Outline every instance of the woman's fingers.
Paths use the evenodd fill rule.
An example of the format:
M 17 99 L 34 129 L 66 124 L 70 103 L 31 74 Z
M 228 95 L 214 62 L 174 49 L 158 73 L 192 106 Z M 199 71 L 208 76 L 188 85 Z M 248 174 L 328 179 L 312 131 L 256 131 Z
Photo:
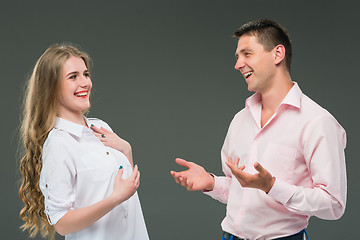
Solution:
M 94 132 L 102 134 L 107 133 L 101 129 L 103 128 L 99 128 L 93 125 L 92 124 L 90 128 L 94 131 Z
M 121 165 L 119 169 L 118 168 L 118 173 L 116 177 L 116 181 L 118 179 L 120 179 L 121 181 L 123 173 L 123 169 Z
M 98 128 L 94 126 L 91 126 L 91 128 L 96 137 L 98 137 L 103 143 L 106 139 L 108 135 L 108 138 L 111 133 L 112 135 L 112 132 L 107 130 L 106 129 L 101 127 L 102 128 Z
M 139 170 L 135 180 L 136 188 L 137 189 L 139 187 L 140 183 L 140 172 Z
M 114 133 L 102 127 L 100 129 L 105 133 Z
M 138 174 L 138 168 L 137 164 L 136 164 L 131 175 L 132 178 L 135 179 L 137 174 Z

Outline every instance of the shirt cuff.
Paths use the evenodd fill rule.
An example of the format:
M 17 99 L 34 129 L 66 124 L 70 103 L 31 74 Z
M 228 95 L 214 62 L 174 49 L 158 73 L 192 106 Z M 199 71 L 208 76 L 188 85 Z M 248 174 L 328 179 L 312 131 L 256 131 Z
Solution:
M 228 198 L 228 190 L 230 186 L 231 178 L 224 177 L 220 177 L 216 176 L 215 175 L 210 173 L 214 178 L 214 187 L 212 191 L 209 191 L 203 190 L 203 193 L 223 203 L 226 203 Z
M 292 185 L 289 184 L 283 181 L 276 178 L 273 186 L 270 190 L 268 194 L 268 196 L 285 205 L 294 194 L 296 191 L 296 186 Z
M 211 191 L 205 189 L 201 191 L 203 192 L 203 193 L 210 196 L 216 192 L 216 182 L 217 176 L 213 175 L 215 174 L 209 173 L 214 179 L 214 186 L 213 190 L 209 190 Z
M 45 215 L 46 214 L 50 225 L 53 225 L 57 223 L 67 212 L 68 211 L 63 211 L 57 212 L 53 214 L 49 214 L 49 212 L 45 211 Z

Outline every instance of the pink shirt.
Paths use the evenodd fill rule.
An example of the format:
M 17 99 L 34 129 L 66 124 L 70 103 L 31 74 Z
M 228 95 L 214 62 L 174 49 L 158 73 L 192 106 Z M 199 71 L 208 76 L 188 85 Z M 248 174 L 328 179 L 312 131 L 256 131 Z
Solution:
M 260 124 L 261 114 L 261 96 L 257 93 L 247 99 L 245 108 L 236 114 L 230 125 L 221 153 L 222 169 L 226 176 L 215 177 L 215 187 L 212 191 L 204 193 L 228 205 L 227 212 L 222 224 L 223 230 L 241 238 L 250 239 L 269 239 L 292 235 L 307 227 L 309 216 L 316 216 L 323 219 L 339 219 L 345 211 L 347 184 L 344 151 L 346 144 L 346 134 L 344 130 L 332 115 L 301 92 L 299 86 L 295 83 L 275 113 L 262 129 Z M 257 173 L 252 164 L 257 161 L 276 178 L 275 184 L 267 195 L 261 190 L 250 188 L 243 188 L 231 172 L 225 163 L 230 155 L 233 159 L 240 158 L 240 165 L 246 165 L 244 172 Z

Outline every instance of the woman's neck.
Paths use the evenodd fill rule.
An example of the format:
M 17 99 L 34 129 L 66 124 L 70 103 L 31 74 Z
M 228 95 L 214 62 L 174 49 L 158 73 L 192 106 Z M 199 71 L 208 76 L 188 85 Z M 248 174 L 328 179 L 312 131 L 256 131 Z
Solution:
M 83 114 L 58 114 L 58 117 L 62 118 L 68 121 L 70 121 L 77 124 L 82 125 L 86 127 L 88 127 Z

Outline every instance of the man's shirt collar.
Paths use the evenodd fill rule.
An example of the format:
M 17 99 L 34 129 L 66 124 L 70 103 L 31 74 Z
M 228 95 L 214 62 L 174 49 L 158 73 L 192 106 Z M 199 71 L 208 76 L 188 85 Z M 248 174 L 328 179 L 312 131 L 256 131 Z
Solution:
M 288 105 L 293 106 L 299 109 L 301 106 L 301 99 L 303 94 L 300 88 L 296 82 L 295 81 L 293 86 L 288 93 L 279 106 L 284 105 Z M 255 93 L 246 100 L 245 106 L 250 108 L 255 105 L 260 104 L 261 104 L 261 94 L 257 93 Z

